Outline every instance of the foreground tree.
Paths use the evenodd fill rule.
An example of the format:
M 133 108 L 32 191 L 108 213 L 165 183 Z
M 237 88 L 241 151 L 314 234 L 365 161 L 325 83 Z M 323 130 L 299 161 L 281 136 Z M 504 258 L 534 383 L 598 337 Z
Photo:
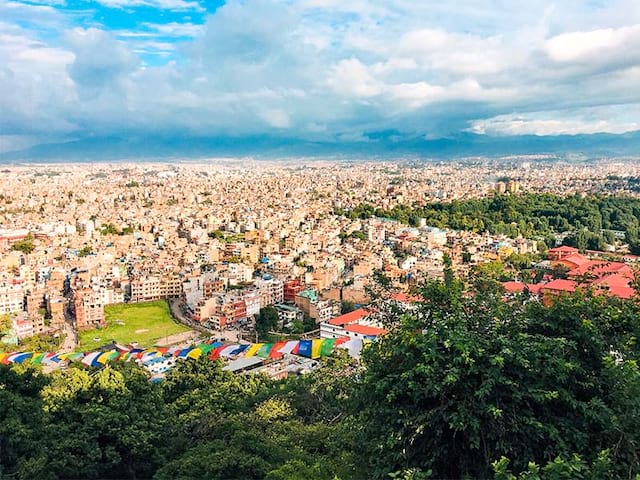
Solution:
M 638 449 L 640 438 L 640 377 L 637 366 L 638 350 L 634 339 L 638 333 L 638 312 L 634 303 L 586 296 L 562 299 L 550 308 L 534 303 L 504 303 L 499 296 L 463 297 L 453 292 L 447 300 L 443 284 L 430 284 L 423 294 L 427 301 L 416 311 L 406 313 L 389 335 L 369 346 L 364 353 L 365 370 L 356 400 L 356 411 L 364 451 L 373 467 L 373 475 L 381 479 L 391 472 L 418 470 L 438 478 L 486 478 L 492 475 L 492 463 L 503 457 L 509 458 L 514 472 L 526 470 L 530 461 L 544 465 L 558 457 L 569 459 L 576 453 L 590 465 L 607 448 L 611 474 L 619 478 L 631 477 L 639 468 Z

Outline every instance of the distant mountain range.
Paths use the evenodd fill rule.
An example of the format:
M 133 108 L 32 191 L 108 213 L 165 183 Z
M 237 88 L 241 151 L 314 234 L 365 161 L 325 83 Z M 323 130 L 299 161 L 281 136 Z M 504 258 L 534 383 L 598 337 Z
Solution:
M 509 155 L 548 154 L 561 156 L 575 154 L 590 158 L 625 156 L 640 156 L 640 131 L 619 135 L 607 134 L 548 136 L 491 136 L 466 133 L 448 138 L 432 139 L 404 136 L 385 131 L 368 133 L 363 141 L 312 141 L 264 135 L 237 137 L 112 137 L 94 137 L 63 143 L 37 145 L 27 149 L 0 154 L 0 162 L 30 162 L 148 160 L 196 159 L 210 157 L 237 157 L 248 156 L 267 159 L 294 157 L 368 158 L 392 158 L 403 157 L 448 159 L 458 157 L 482 156 L 493 157 Z

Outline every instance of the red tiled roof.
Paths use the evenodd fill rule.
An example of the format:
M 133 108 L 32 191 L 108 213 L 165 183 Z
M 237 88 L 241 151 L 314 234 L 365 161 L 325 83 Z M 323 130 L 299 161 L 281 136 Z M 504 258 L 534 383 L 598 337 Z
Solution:
M 510 293 L 516 293 L 523 292 L 526 286 L 524 283 L 516 281 L 509 281 L 505 282 L 501 282 L 507 292 Z
M 392 300 L 402 303 L 406 303 L 417 302 L 421 300 L 420 296 L 408 295 L 406 293 L 400 292 L 395 294 L 394 294 L 389 298 Z
M 578 253 L 580 251 L 576 248 L 567 246 L 562 246 L 554 248 L 548 250 L 548 253 L 565 252 L 574 252 Z
M 590 262 L 590 260 L 586 257 L 578 253 L 571 255 L 562 259 L 562 261 L 566 261 L 574 264 L 578 266 L 583 265 Z
M 328 323 L 332 325 L 340 326 L 348 324 L 353 323 L 368 315 L 369 311 L 365 309 L 361 308 L 342 315 L 332 319 Z
M 381 335 L 387 333 L 387 330 L 380 328 L 363 325 L 357 324 L 352 325 L 348 325 L 343 329 L 348 332 L 357 333 L 362 335 L 375 336 Z
M 625 275 L 632 279 L 633 275 L 633 270 L 627 265 L 623 263 L 617 262 L 591 261 L 570 271 L 569 276 L 575 276 L 590 273 L 599 277 L 610 274 L 620 274 Z
M 627 276 L 619 274 L 613 274 L 595 280 L 593 283 L 595 285 L 600 285 L 612 287 L 629 287 L 630 280 Z
M 545 284 L 539 283 L 537 284 L 531 284 L 527 285 L 527 288 L 531 294 L 538 294 L 540 290 L 544 285 Z
M 575 291 L 577 285 L 574 281 L 562 279 L 556 279 L 542 286 L 541 289 L 545 291 L 550 290 L 571 292 Z
M 628 287 L 623 287 L 613 286 L 609 288 L 608 292 L 610 295 L 618 297 L 624 299 L 629 299 L 633 297 L 635 293 L 635 289 Z

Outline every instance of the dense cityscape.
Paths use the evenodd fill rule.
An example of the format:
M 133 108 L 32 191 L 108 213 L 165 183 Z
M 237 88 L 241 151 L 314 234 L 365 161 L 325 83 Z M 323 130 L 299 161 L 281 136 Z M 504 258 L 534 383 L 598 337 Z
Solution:
M 640 480 L 640 4 L 639 0 L 510 2 L 497 0 L 0 0 L 0 480 L 432 480 Z
M 429 226 L 423 217 L 412 226 L 386 217 L 354 218 L 343 215 L 366 203 L 390 212 L 400 205 L 422 206 L 465 199 L 520 195 L 524 193 L 634 195 L 640 170 L 636 163 L 606 161 L 569 165 L 518 158 L 503 161 L 499 167 L 478 160 L 465 163 L 350 163 L 312 162 L 298 165 L 254 162 L 249 166 L 227 163 L 167 166 L 153 164 L 20 166 L 3 169 L 5 190 L 2 196 L 0 245 L 3 250 L 0 314 L 12 315 L 3 341 L 10 346 L 34 336 L 54 336 L 68 348 L 77 348 L 77 332 L 106 326 L 105 305 L 170 299 L 181 319 L 213 334 L 233 329 L 255 339 L 254 317 L 266 306 L 276 306 L 281 333 L 323 332 L 321 327 L 352 305 L 367 305 L 371 299 L 367 293 L 374 271 L 384 272 L 400 293 L 427 279 L 442 278 L 444 256 L 451 258 L 455 271 L 462 275 L 485 262 L 503 262 L 512 255 L 529 256 L 529 269 L 550 248 L 561 245 L 569 232 L 555 231 L 554 244 L 540 248 L 541 239 Z M 624 233 L 606 246 L 606 251 L 633 262 Z M 385 329 L 368 324 L 368 335 L 375 336 Z M 623 280 L 617 287 L 630 287 Z
M 512 157 L 499 160 L 467 159 L 459 162 L 223 161 L 173 164 L 93 164 L 5 165 L 0 208 L 0 315 L 5 382 L 16 382 L 5 375 L 49 376 L 42 391 L 46 409 L 56 409 L 48 389 L 63 389 L 54 395 L 78 395 L 62 392 L 79 385 L 98 396 L 104 382 L 137 381 L 130 368 L 145 372 L 147 397 L 158 388 L 179 401 L 175 388 L 186 388 L 193 396 L 203 381 L 225 389 L 250 388 L 244 409 L 258 401 L 258 412 L 266 422 L 304 422 L 295 428 L 321 428 L 347 446 L 351 440 L 344 429 L 359 417 L 351 408 L 376 416 L 376 406 L 361 403 L 371 381 L 381 386 L 393 372 L 380 349 L 396 344 L 394 356 L 407 347 L 404 338 L 413 318 L 435 342 L 451 342 L 428 318 L 439 315 L 456 332 L 454 299 L 476 320 L 488 309 L 505 324 L 489 341 L 519 342 L 511 328 L 528 330 L 550 314 L 556 321 L 573 310 L 588 309 L 590 322 L 614 308 L 619 322 L 631 322 L 626 334 L 609 337 L 612 362 L 626 365 L 636 353 L 631 334 L 637 327 L 636 281 L 640 203 L 640 166 L 632 160 L 564 161 L 529 157 Z M 223 449 L 236 458 L 225 467 L 198 456 L 196 470 L 214 478 L 297 478 L 288 473 L 293 464 L 309 474 L 358 478 L 394 471 L 411 479 L 414 471 L 379 452 L 381 464 L 361 470 L 354 450 L 346 458 L 329 460 L 334 451 L 302 461 L 298 455 L 279 466 L 239 467 L 240 452 L 251 444 Z M 124 444 L 115 459 L 114 476 L 193 477 L 189 450 L 177 457 L 160 447 L 149 471 L 137 464 L 149 445 L 136 453 Z M 454 458 L 472 455 L 469 471 L 484 477 L 490 465 L 496 478 L 510 478 L 509 461 L 521 469 L 517 457 L 475 459 L 472 446 L 463 446 Z M 11 422 L 3 434 L 8 468 L 23 478 L 44 476 L 43 470 L 20 459 L 20 443 L 14 444 Z M 52 476 L 108 476 L 103 459 L 92 465 L 60 463 Z M 598 469 L 596 460 L 557 457 L 554 469 Z M 153 429 L 179 429 L 178 439 L 193 427 L 167 413 Z M 603 450 L 602 467 L 616 475 L 620 460 Z M 463 321 L 463 332 L 475 343 L 486 333 Z M 464 470 L 438 465 L 439 476 L 457 477 Z M 333 425 L 326 415 L 351 416 L 346 425 Z M 436 465 L 449 454 L 435 451 L 425 465 Z M 79 411 L 79 421 L 93 423 L 93 413 Z M 57 424 L 62 419 L 38 417 L 31 421 Z M 373 377 L 355 380 L 364 365 Z M 522 458 L 536 458 L 528 441 Z M 223 408 L 214 399 L 202 412 Z M 345 408 L 338 399 L 351 397 L 353 404 Z M 29 412 L 12 408 L 7 418 Z M 85 376 L 94 370 L 100 373 L 95 381 Z M 284 400 L 278 388 L 292 389 Z M 324 413 L 308 411 L 315 402 Z M 156 409 L 177 408 L 152 402 Z M 45 450 L 41 461 L 54 462 Z M 339 397 L 314 398 L 331 392 Z

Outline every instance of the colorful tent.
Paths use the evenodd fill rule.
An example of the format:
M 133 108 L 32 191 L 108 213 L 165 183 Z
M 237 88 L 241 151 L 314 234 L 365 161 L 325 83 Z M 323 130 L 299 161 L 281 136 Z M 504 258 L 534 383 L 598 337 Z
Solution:
M 299 343 L 298 351 L 298 355 L 306 357 L 311 358 L 312 354 L 312 341 L 310 340 L 300 340 Z
M 203 353 L 203 351 L 198 347 L 197 347 L 193 349 L 187 354 L 187 358 L 196 359 L 197 361 Z
M 290 341 L 287 341 L 284 346 L 279 349 L 280 353 L 285 354 L 291 354 L 293 351 L 298 345 L 298 341 L 294 340 Z
M 321 354 L 321 349 L 323 344 L 323 340 L 321 339 L 313 339 L 312 342 L 311 354 L 311 358 L 315 359 L 320 358 Z
M 235 350 L 231 352 L 231 356 L 235 356 L 239 355 L 247 350 L 250 346 L 250 344 L 241 344 L 243 345 L 239 345 Z
M 275 343 L 270 353 L 269 358 L 274 359 L 282 358 L 283 354 L 280 350 L 282 348 L 286 346 L 287 342 L 278 342 L 276 343 Z
M 262 343 L 258 343 L 256 344 L 252 344 L 247 350 L 245 354 L 245 357 L 251 357 L 255 355 L 260 349 L 263 345 Z
M 220 353 L 225 347 L 222 345 L 215 348 L 215 349 L 211 351 L 209 355 L 209 359 L 214 360 L 220 358 Z
M 363 345 L 363 341 L 359 339 L 352 339 L 347 336 L 335 339 L 292 340 L 273 343 L 239 344 L 231 344 L 225 345 L 220 342 L 202 343 L 195 347 L 180 348 L 176 347 L 161 347 L 145 349 L 136 348 L 128 351 L 123 347 L 104 352 L 100 351 L 92 352 L 75 352 L 59 354 L 52 352 L 37 353 L 29 352 L 10 352 L 0 353 L 0 364 L 20 364 L 30 359 L 33 365 L 45 365 L 67 361 L 80 361 L 83 365 L 98 367 L 112 361 L 122 361 L 139 360 L 145 364 L 155 359 L 163 357 L 172 357 L 197 359 L 206 354 L 210 359 L 226 358 L 242 356 L 248 358 L 255 356 L 263 358 L 277 359 L 286 354 L 293 354 L 315 359 L 330 355 L 337 346 L 348 350 L 349 354 L 355 358 L 359 358 Z
M 324 339 L 323 342 L 319 352 L 320 356 L 328 356 L 332 353 L 334 346 L 336 342 L 336 339 Z
M 193 348 L 191 347 L 187 347 L 189 348 L 182 349 L 178 355 L 176 356 L 179 358 L 186 358 Z
M 233 344 L 225 347 L 220 351 L 220 356 L 223 357 L 227 357 L 231 356 L 233 351 L 237 349 L 239 345 L 237 344 Z
M 268 358 L 272 349 L 274 345 L 273 343 L 266 343 L 268 344 L 263 344 L 260 348 L 256 353 L 256 355 L 262 358 Z
M 20 364 L 22 363 L 33 356 L 33 353 L 29 352 L 27 353 L 17 353 L 13 355 L 9 358 L 9 362 L 12 363 Z
M 91 366 L 97 359 L 101 354 L 101 352 L 93 352 L 88 354 L 82 359 L 81 363 L 87 366 Z

